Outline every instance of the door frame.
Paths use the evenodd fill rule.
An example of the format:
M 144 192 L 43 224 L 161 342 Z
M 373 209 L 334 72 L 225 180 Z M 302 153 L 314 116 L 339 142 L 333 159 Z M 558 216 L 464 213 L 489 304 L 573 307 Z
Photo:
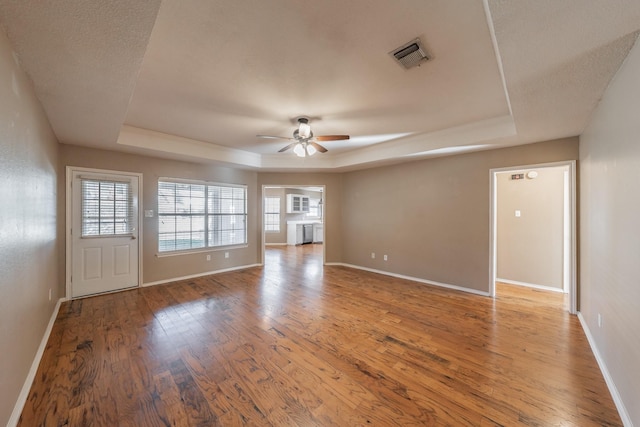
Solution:
M 65 249 L 66 255 L 65 278 L 65 297 L 70 300 L 72 297 L 71 280 L 73 251 L 71 231 L 72 227 L 72 197 L 73 193 L 72 188 L 73 174 L 76 172 L 92 174 L 98 174 L 107 176 L 112 175 L 127 176 L 136 177 L 138 181 L 138 258 L 138 269 L 137 288 L 142 285 L 143 249 L 142 239 L 143 233 L 143 207 L 141 202 L 143 199 L 143 174 L 139 173 L 71 166 L 66 166 L 65 199 Z M 88 296 L 77 297 L 77 299 L 93 296 L 95 295 L 86 295 Z M 118 290 L 110 292 L 118 292 Z
M 570 285 L 568 290 L 570 302 L 569 312 L 572 314 L 577 314 L 578 307 L 577 300 L 577 230 L 576 193 L 577 189 L 576 182 L 576 160 L 526 165 L 490 169 L 490 262 L 489 266 L 490 294 L 492 298 L 496 297 L 497 252 L 497 174 L 501 173 L 526 169 L 538 169 L 556 167 L 568 167 L 569 171 L 569 205 L 570 213 L 569 217 L 570 225 L 570 242 L 569 273 Z
M 264 184 L 261 186 L 260 199 L 260 204 L 261 210 L 260 214 L 261 218 L 260 220 L 261 228 L 261 264 L 265 266 L 266 235 L 265 226 L 264 210 L 265 188 L 298 188 L 303 189 L 311 187 L 322 187 L 322 204 L 323 202 L 322 210 L 323 228 L 322 257 L 322 264 L 326 266 L 326 239 L 327 235 L 326 228 L 326 199 L 327 201 L 326 192 L 327 190 L 326 185 L 322 184 L 315 185 L 311 184 L 303 184 L 299 185 L 287 184 Z M 286 207 L 283 213 L 286 215 Z M 286 194 L 284 204 L 286 205 Z

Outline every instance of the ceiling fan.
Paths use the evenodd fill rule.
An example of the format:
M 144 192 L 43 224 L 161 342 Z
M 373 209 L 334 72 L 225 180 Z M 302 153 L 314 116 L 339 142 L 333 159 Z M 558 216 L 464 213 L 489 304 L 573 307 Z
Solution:
M 351 137 L 348 135 L 329 135 L 315 136 L 315 138 L 310 126 L 308 117 L 299 117 L 297 120 L 298 124 L 298 128 L 294 130 L 292 138 L 266 135 L 256 135 L 260 138 L 277 139 L 281 139 L 293 141 L 293 142 L 279 150 L 279 152 L 283 152 L 293 148 L 295 153 L 300 157 L 304 157 L 311 156 L 317 152 L 323 153 L 328 151 L 326 148 L 316 142 L 317 141 L 326 141 L 347 140 Z

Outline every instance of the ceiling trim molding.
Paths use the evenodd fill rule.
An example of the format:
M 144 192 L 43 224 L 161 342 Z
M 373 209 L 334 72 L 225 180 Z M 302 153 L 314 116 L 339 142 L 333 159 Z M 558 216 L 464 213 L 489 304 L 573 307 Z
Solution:
M 510 97 L 504 72 L 502 59 L 498 45 L 494 24 L 492 16 L 488 2 L 490 0 L 483 0 L 483 5 L 487 21 L 487 23 L 494 51 L 498 68 L 502 83 L 505 97 L 509 112 L 510 115 L 513 116 L 513 114 Z
M 424 158 L 439 154 L 432 151 L 448 147 L 474 146 L 467 150 L 480 149 L 479 143 L 491 141 L 516 135 L 515 123 L 512 116 L 505 115 L 428 133 L 416 134 L 407 137 L 345 153 L 337 156 L 334 167 L 338 168 L 380 162 L 395 158 L 399 159 L 411 156 L 418 158 Z
M 456 147 L 451 153 L 484 149 L 489 146 L 488 142 L 516 135 L 515 123 L 512 116 L 505 115 L 462 125 L 434 132 L 413 135 L 336 155 L 326 154 L 303 158 L 285 154 L 259 154 L 177 136 L 126 125 L 122 127 L 117 143 L 121 145 L 174 154 L 204 160 L 226 163 L 238 166 L 260 169 L 292 170 L 296 169 L 313 170 L 333 170 L 362 167 L 368 165 L 404 160 L 408 157 L 423 158 L 446 154 L 442 149 Z
M 128 125 L 123 125 L 119 136 L 117 140 L 117 144 L 133 147 L 141 148 L 154 151 L 160 151 L 166 153 L 177 154 L 202 160 L 208 160 L 239 165 L 246 167 L 257 168 L 261 168 L 261 158 L 260 154 L 250 152 L 226 147 L 197 140 L 140 128 Z

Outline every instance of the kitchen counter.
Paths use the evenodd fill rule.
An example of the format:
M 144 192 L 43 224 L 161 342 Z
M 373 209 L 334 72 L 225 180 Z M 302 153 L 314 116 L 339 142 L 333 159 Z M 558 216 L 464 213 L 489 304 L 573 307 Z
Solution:
M 293 221 L 287 221 L 287 245 L 298 245 L 306 243 L 319 243 L 323 241 L 324 231 L 324 227 L 321 220 L 299 220 Z M 309 225 L 313 226 L 312 234 L 305 234 L 304 228 Z

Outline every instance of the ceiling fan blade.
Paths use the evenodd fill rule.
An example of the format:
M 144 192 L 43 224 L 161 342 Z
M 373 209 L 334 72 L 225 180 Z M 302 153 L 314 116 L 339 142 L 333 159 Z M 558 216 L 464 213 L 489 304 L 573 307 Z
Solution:
M 316 143 L 317 142 L 309 141 L 311 142 L 307 142 L 311 145 L 318 151 L 321 153 L 324 153 L 328 151 L 326 148 L 321 145 Z
M 329 141 L 346 140 L 350 139 L 350 135 L 324 135 L 320 136 L 317 136 L 314 138 L 318 141 Z
M 283 152 L 288 150 L 295 146 L 297 143 L 298 142 L 294 142 L 290 144 L 279 150 L 278 152 Z
M 293 140 L 293 138 L 287 137 L 278 136 L 264 135 L 256 135 L 256 137 L 261 138 L 270 139 L 289 140 Z

